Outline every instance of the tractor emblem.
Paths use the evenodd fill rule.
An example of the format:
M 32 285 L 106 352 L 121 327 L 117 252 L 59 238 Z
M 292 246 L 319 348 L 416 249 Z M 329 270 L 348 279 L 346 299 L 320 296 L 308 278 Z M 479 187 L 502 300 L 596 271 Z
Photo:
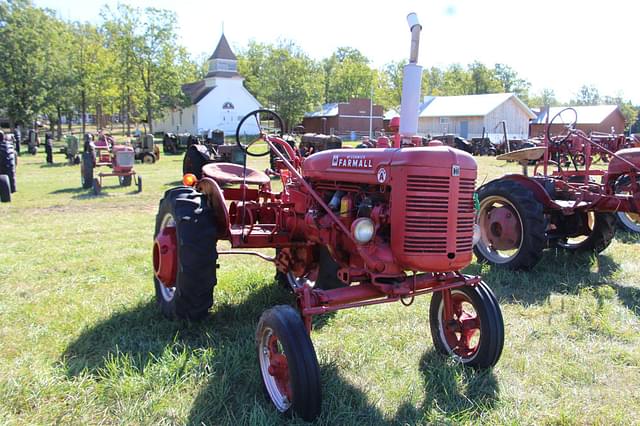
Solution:
M 452 176 L 455 177 L 460 176 L 460 166 L 458 165 L 453 165 L 452 168 Z
M 387 177 L 387 173 L 385 168 L 380 168 L 377 174 L 377 178 L 378 182 L 382 184 L 383 183 L 385 182 Z

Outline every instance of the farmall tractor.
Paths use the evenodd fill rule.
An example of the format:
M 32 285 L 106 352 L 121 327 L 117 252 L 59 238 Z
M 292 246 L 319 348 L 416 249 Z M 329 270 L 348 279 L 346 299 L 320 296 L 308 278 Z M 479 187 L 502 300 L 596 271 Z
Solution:
M 142 180 L 140 175 L 136 174 L 134 169 L 135 155 L 134 149 L 130 146 L 122 145 L 116 145 L 114 140 L 106 137 L 100 137 L 96 142 L 85 140 L 85 149 L 82 155 L 81 168 L 81 181 L 82 187 L 86 189 L 92 188 L 95 195 L 100 195 L 102 188 L 102 178 L 114 176 L 118 178 L 120 186 L 131 186 L 133 180 L 137 188 L 138 193 L 142 191 Z M 106 173 L 102 172 L 98 173 L 98 177 L 94 179 L 94 169 L 98 167 L 107 167 L 111 168 L 111 172 Z
M 524 149 L 505 154 L 497 158 L 519 162 L 523 167 L 523 174 L 509 174 L 488 183 L 478 189 L 479 207 L 477 222 L 481 230 L 481 236 L 474 249 L 479 260 L 513 269 L 530 269 L 540 261 L 544 247 L 554 247 L 576 252 L 588 251 L 598 253 L 606 249 L 614 237 L 616 226 L 616 215 L 627 222 L 628 229 L 640 232 L 640 148 L 628 148 L 614 152 L 576 128 L 574 119 L 561 134 L 553 136 L 549 130 L 557 119 L 570 111 L 562 110 L 547 124 L 543 146 Z M 606 170 L 592 168 L 594 152 L 602 158 L 603 153 L 611 159 Z M 527 170 L 529 165 L 535 165 L 533 176 L 528 176 Z M 565 157 L 569 158 L 570 167 L 565 166 Z
M 321 405 L 320 368 L 310 336 L 313 316 L 343 309 L 392 302 L 410 304 L 417 295 L 432 294 L 429 314 L 432 339 L 437 350 L 473 367 L 488 368 L 496 364 L 502 352 L 504 333 L 502 316 L 496 297 L 480 277 L 460 274 L 459 270 L 471 263 L 474 232 L 474 189 L 478 166 L 469 154 L 443 146 L 401 148 L 401 142 L 411 141 L 416 133 L 421 67 L 416 64 L 420 29 L 415 13 L 408 16 L 412 37 L 411 61 L 405 68 L 400 139 L 389 149 L 345 149 L 325 151 L 303 158 L 277 133 L 285 127 L 277 113 L 257 109 L 240 120 L 235 141 L 251 157 L 277 153 L 282 192 L 273 192 L 269 175 L 241 164 L 213 163 L 203 166 L 201 179 L 185 174 L 185 185 L 166 191 L 157 215 L 153 251 L 154 281 L 158 305 L 166 318 L 202 319 L 212 305 L 218 256 L 242 253 L 271 261 L 296 297 L 296 307 L 280 305 L 263 312 L 256 331 L 256 352 L 263 382 L 271 401 L 280 412 L 293 413 L 307 421 L 319 416 Z M 274 258 L 249 250 L 258 248 L 276 248 Z M 231 251 L 216 251 L 217 240 L 230 241 Z

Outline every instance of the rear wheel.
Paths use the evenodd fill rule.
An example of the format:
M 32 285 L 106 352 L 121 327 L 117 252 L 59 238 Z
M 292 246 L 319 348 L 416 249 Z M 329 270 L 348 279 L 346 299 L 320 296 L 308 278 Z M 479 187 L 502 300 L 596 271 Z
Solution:
M 615 235 L 616 221 L 616 217 L 614 213 L 592 212 L 575 213 L 581 216 L 576 219 L 582 221 L 580 235 L 573 235 L 558 239 L 554 241 L 555 245 L 561 248 L 572 251 L 581 252 L 585 252 L 592 251 L 596 253 L 602 252 L 609 246 Z
M 13 144 L 10 140 L 0 141 L 0 174 L 6 175 L 9 181 L 11 193 L 16 192 L 16 174 L 17 156 Z
M 94 195 L 99 195 L 101 192 L 101 187 L 100 180 L 96 178 L 94 178 L 93 181 L 92 188 Z
M 640 233 L 640 213 L 622 212 L 617 212 L 616 215 L 620 228 L 629 232 Z M 625 175 L 618 179 L 615 184 L 615 193 L 622 195 L 631 195 L 632 193 L 631 181 L 630 177 Z M 638 188 L 640 188 L 640 177 L 636 177 Z
M 0 174 L 0 202 L 10 202 L 11 200 L 11 190 L 10 183 L 8 175 L 4 174 Z
M 138 193 L 142 192 L 142 179 L 140 175 L 138 175 L 137 178 L 137 191 Z
M 203 145 L 192 144 L 187 150 L 183 162 L 183 174 L 191 173 L 199 179 L 202 179 L 202 167 L 207 164 L 212 162 L 208 149 Z
M 93 171 L 94 167 L 93 158 L 93 154 L 90 152 L 84 152 L 82 155 L 82 159 L 80 171 L 81 173 L 81 183 L 83 188 L 86 189 L 91 188 L 93 183 Z
M 132 182 L 132 177 L 131 175 L 127 175 L 125 176 L 118 176 L 120 186 L 130 186 Z
M 261 317 L 257 328 L 256 339 L 258 356 L 261 374 L 266 392 L 278 411 L 288 414 L 295 414 L 306 421 L 313 421 L 320 413 L 322 399 L 319 366 L 314 348 L 300 315 L 293 307 L 285 305 L 278 305 L 264 312 Z
M 451 355 L 464 364 L 474 367 L 485 368 L 494 366 L 499 359 L 503 348 L 504 338 L 504 328 L 502 315 L 497 300 L 490 289 L 483 281 L 473 286 L 467 286 L 433 293 L 430 306 L 430 327 L 434 345 L 439 352 L 447 355 Z M 449 297 L 443 297 L 443 292 L 449 292 Z M 444 307 L 446 302 L 450 303 L 448 307 Z
M 160 204 L 157 216 L 153 252 L 154 283 L 157 303 L 163 315 L 170 319 L 179 319 L 199 320 L 205 317 L 213 303 L 213 290 L 216 283 L 217 231 L 213 214 L 204 195 L 192 188 L 180 187 L 166 192 Z
M 518 183 L 508 180 L 495 180 L 479 188 L 478 193 L 480 206 L 477 215 L 477 222 L 481 230 L 481 235 L 478 242 L 474 247 L 474 252 L 480 262 L 487 262 L 514 270 L 529 269 L 535 266 L 541 258 L 543 250 L 546 244 L 546 224 L 542 204 L 536 200 L 531 190 Z

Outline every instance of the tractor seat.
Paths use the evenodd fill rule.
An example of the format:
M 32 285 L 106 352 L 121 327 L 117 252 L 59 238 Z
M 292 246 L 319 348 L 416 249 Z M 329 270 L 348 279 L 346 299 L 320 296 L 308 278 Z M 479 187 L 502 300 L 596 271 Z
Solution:
M 546 149 L 545 147 L 531 147 L 529 148 L 525 148 L 508 153 L 502 154 L 496 157 L 496 159 L 501 160 L 523 162 L 534 161 L 538 160 L 543 156 Z
M 243 178 L 247 185 L 263 185 L 269 183 L 270 179 L 265 173 L 248 167 L 245 169 L 243 166 L 231 163 L 210 163 L 202 166 L 202 171 L 203 175 L 211 178 L 217 182 L 220 186 L 231 184 L 239 184 L 243 183 Z M 246 170 L 246 175 L 243 176 L 243 171 Z

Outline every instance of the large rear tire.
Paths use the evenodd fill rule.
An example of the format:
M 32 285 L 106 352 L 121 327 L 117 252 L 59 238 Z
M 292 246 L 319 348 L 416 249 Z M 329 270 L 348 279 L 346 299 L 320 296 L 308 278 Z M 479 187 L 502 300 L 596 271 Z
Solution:
M 277 409 L 282 413 L 290 415 L 294 413 L 306 421 L 313 421 L 320 413 L 322 400 L 319 365 L 313 345 L 299 313 L 292 306 L 278 305 L 264 312 L 261 317 L 257 328 L 256 337 L 257 350 L 261 374 L 266 392 Z
M 500 358 L 504 342 L 504 327 L 502 315 L 496 298 L 491 290 L 483 281 L 473 286 L 467 286 L 443 291 L 450 291 L 451 311 L 452 317 L 446 319 L 444 301 L 442 291 L 433 294 L 430 306 L 430 327 L 434 345 L 438 351 L 446 355 L 451 355 L 464 364 L 475 368 L 488 368 L 494 366 Z
M 510 180 L 499 179 L 488 183 L 478 190 L 478 194 L 480 207 L 477 216 L 477 222 L 481 229 L 481 236 L 473 251 L 480 262 L 486 262 L 513 270 L 527 270 L 533 268 L 542 257 L 542 253 L 546 245 L 546 223 L 542 204 L 536 200 L 532 191 L 520 184 Z
M 581 252 L 590 252 L 599 253 L 605 250 L 609 246 L 615 235 L 616 225 L 616 216 L 614 213 L 594 212 L 587 212 L 583 213 L 575 213 L 584 215 L 583 220 L 587 221 L 586 226 L 588 230 L 586 234 L 573 238 L 563 238 L 554 240 L 554 244 L 559 247 L 570 251 Z
M 82 188 L 87 189 L 92 188 L 93 181 L 94 157 L 92 152 L 85 152 L 82 154 L 81 171 L 81 180 Z
M 0 202 L 10 202 L 11 200 L 11 190 L 10 183 L 8 175 L 4 174 L 0 174 Z
M 157 303 L 163 315 L 170 319 L 200 320 L 206 316 L 213 303 L 213 290 L 216 283 L 217 231 L 213 213 L 208 204 L 204 195 L 192 188 L 178 187 L 166 192 L 160 204 L 156 219 L 154 253 L 153 252 L 154 282 Z M 175 262 L 174 274 L 166 284 L 157 276 L 164 260 Z M 159 235 L 172 235 L 174 247 L 165 247 L 160 244 Z M 168 249 L 173 251 L 174 255 L 168 260 L 160 255 Z
M 616 214 L 619 227 L 627 232 L 640 233 L 640 213 L 622 212 L 617 212 Z M 627 195 L 632 195 L 631 181 L 631 177 L 627 175 L 623 175 L 615 182 L 614 189 L 616 194 Z M 640 187 L 640 175 L 635 178 L 639 189 Z
M 183 174 L 191 173 L 195 175 L 198 179 L 202 179 L 202 167 L 207 164 L 212 162 L 208 149 L 203 145 L 192 144 L 186 151 L 183 161 Z
M 0 142 L 0 174 L 7 176 L 10 186 L 10 192 L 12 193 L 16 192 L 16 175 L 17 155 L 13 143 L 9 140 L 4 140 Z

